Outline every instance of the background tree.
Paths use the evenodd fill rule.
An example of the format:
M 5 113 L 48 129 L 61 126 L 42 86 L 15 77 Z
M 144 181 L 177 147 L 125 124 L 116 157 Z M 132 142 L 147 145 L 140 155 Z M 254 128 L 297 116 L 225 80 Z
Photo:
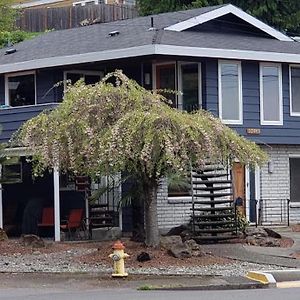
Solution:
M 236 157 L 241 163 L 253 165 L 265 161 L 265 155 L 256 144 L 240 136 L 208 112 L 200 110 L 196 113 L 189 114 L 170 107 L 163 96 L 143 88 L 117 70 L 115 73 L 107 75 L 101 82 L 93 86 L 78 82 L 74 87 L 70 86 L 65 93 L 64 100 L 55 110 L 41 114 L 25 123 L 15 138 L 15 142 L 30 149 L 35 153 L 34 160 L 34 171 L 36 175 L 41 173 L 47 168 L 52 168 L 59 165 L 61 170 L 69 170 L 76 174 L 82 174 L 94 176 L 124 172 L 135 175 L 142 187 L 143 192 L 141 196 L 145 205 L 145 222 L 146 244 L 150 246 L 158 246 L 159 240 L 157 214 L 157 190 L 161 179 L 171 173 L 185 173 L 190 164 L 201 169 L 208 159 L 214 162 L 227 162 Z M 117 84 L 108 83 L 115 79 Z
M 7 31 L 11 31 L 15 29 L 15 23 L 16 13 L 17 13 L 16 9 L 12 8 L 12 0 L 0 0 L 0 32 Z
M 300 34 L 300 0 L 192 0 L 188 1 L 164 0 L 160 1 L 140 0 L 138 2 L 141 14 L 146 15 L 155 13 L 171 11 L 188 8 L 209 6 L 230 3 L 239 7 L 254 16 L 272 26 L 291 35 L 295 35 Z

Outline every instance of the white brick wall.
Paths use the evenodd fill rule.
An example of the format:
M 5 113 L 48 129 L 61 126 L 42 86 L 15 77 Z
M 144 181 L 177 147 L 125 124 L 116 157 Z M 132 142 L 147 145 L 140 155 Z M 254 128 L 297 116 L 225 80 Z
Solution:
M 161 185 L 158 191 L 158 205 L 157 209 L 158 217 L 159 228 L 162 230 L 166 230 L 176 226 L 183 224 L 188 223 L 191 213 L 190 209 L 191 207 L 191 200 L 187 199 L 187 198 L 179 200 L 180 199 L 173 200 L 170 197 L 168 200 L 168 193 L 167 184 L 166 180 L 162 180 Z
M 268 153 L 269 157 L 273 164 L 273 172 L 271 173 L 268 172 L 268 164 L 264 165 L 261 169 L 261 178 L 260 187 L 261 199 L 274 199 L 273 204 L 269 204 L 273 207 L 269 209 L 270 213 L 268 217 L 272 222 L 276 223 L 280 223 L 280 199 L 284 200 L 290 198 L 290 182 L 289 159 L 290 156 L 300 156 L 300 146 L 275 145 L 271 147 L 262 147 Z M 300 222 L 300 207 L 290 207 L 290 221 L 293 223 Z

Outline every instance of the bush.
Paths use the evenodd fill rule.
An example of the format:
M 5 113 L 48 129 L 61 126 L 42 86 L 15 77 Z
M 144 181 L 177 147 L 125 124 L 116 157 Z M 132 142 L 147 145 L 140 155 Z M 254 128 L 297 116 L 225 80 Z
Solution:
M 1 31 L 0 34 L 0 48 L 6 47 L 9 43 L 12 43 L 13 44 L 21 42 L 27 39 L 28 39 L 32 38 L 36 36 L 41 33 L 29 32 L 27 32 L 19 30 L 17 30 L 15 31 L 10 32 L 6 31 Z

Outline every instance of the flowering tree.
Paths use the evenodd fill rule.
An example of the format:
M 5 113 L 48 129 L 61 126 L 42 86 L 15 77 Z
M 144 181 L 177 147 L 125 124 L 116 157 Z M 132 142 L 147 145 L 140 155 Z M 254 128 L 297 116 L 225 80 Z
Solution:
M 108 75 L 100 82 L 93 86 L 78 82 L 73 86 L 69 86 L 65 94 L 63 102 L 53 111 L 43 113 L 25 123 L 17 135 L 16 142 L 30 148 L 35 153 L 34 162 L 36 176 L 46 168 L 59 166 L 61 170 L 68 170 L 76 173 L 94 176 L 101 174 L 113 174 L 124 171 L 133 174 L 139 179 L 142 186 L 145 211 L 145 218 L 146 244 L 150 246 L 158 246 L 159 240 L 157 217 L 157 191 L 159 184 L 159 179 L 173 172 L 186 172 L 188 166 L 192 165 L 201 168 L 209 157 L 209 161 L 230 161 L 233 157 L 245 164 L 253 165 L 265 161 L 265 154 L 254 143 L 245 139 L 223 124 L 209 113 L 201 110 L 192 114 L 179 111 L 170 107 L 164 97 L 152 91 L 146 90 L 133 81 L 128 79 L 120 70 Z M 116 80 L 115 84 L 110 83 L 112 79 Z

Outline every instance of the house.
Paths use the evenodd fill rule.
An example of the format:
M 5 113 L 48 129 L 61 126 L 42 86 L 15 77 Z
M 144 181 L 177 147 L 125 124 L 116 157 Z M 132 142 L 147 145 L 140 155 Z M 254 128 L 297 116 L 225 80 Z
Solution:
M 172 98 L 174 107 L 190 111 L 201 107 L 210 111 L 240 134 L 260 145 L 269 155 L 269 161 L 266 165 L 250 170 L 236 163 L 232 170 L 235 183 L 235 196 L 243 199 L 245 212 L 249 221 L 255 221 L 259 211 L 263 213 L 263 221 L 279 223 L 285 221 L 288 213 L 293 222 L 300 222 L 300 186 L 298 182 L 300 170 L 300 44 L 287 36 L 232 5 L 228 4 L 156 15 L 48 33 L 0 51 L 0 123 L 3 128 L 0 142 L 5 142 L 22 123 L 45 109 L 52 108 L 62 100 L 63 86 L 54 85 L 67 79 L 74 82 L 80 78 L 91 84 L 99 80 L 104 74 L 117 68 L 122 70 L 140 84 L 149 89 L 176 89 L 182 92 Z M 191 197 L 184 192 L 180 194 L 169 193 L 167 184 L 163 183 L 159 192 L 159 202 L 158 215 L 160 228 L 165 229 L 187 221 L 190 214 Z M 45 191 L 45 185 L 52 202 L 54 197 L 56 215 L 55 238 L 59 241 L 59 204 L 62 197 L 58 169 L 43 181 L 38 190 Z M 17 197 L 18 187 L 4 189 L 0 198 L 4 207 L 6 202 Z M 26 155 L 26 149 L 11 149 L 11 153 Z M 123 214 L 119 226 L 126 225 L 127 220 Z M 33 183 L 25 176 L 23 181 L 34 187 Z M 24 168 L 28 167 L 23 159 Z

